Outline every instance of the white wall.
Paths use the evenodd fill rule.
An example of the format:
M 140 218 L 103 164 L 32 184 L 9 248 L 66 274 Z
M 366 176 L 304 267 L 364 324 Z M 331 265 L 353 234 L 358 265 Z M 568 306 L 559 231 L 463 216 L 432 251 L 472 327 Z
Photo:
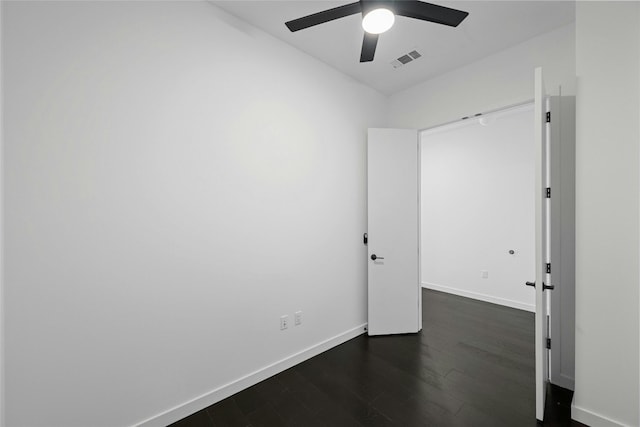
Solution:
M 533 99 L 533 70 L 540 65 L 544 68 L 545 80 L 550 94 L 557 95 L 557 86 L 561 84 L 565 95 L 575 94 L 575 50 L 574 25 L 569 25 L 531 39 L 514 47 L 487 57 L 481 60 L 434 78 L 390 97 L 390 126 L 394 127 L 422 129 L 453 121 L 480 112 L 485 112 L 528 101 Z
M 593 427 L 615 425 L 638 426 L 640 422 L 638 411 L 639 393 L 639 314 L 640 254 L 639 250 L 640 154 L 640 131 L 638 124 L 640 105 L 640 5 L 636 2 L 578 2 L 576 20 L 577 119 L 576 180 L 576 369 L 573 417 Z
M 360 240 L 366 226 L 366 127 L 385 126 L 385 98 L 325 65 L 237 21 L 206 2 L 3 2 L 4 157 L 6 344 L 6 388 L 7 426 L 122 426 L 137 423 L 210 392 L 245 375 L 337 336 L 337 340 L 359 334 L 366 319 L 366 249 Z M 215 393 L 155 420 L 155 424 L 168 424 L 221 395 Z M 280 332 L 278 317 L 303 309 L 304 325 Z
M 524 286 L 524 282 L 534 280 L 534 201 L 533 134 L 532 130 L 533 108 L 529 105 L 485 116 L 488 126 L 480 125 L 476 118 L 421 133 L 422 176 L 421 181 L 421 269 L 423 286 L 433 289 L 531 311 L 535 310 L 535 289 Z M 488 272 L 488 278 L 482 278 L 481 271 Z

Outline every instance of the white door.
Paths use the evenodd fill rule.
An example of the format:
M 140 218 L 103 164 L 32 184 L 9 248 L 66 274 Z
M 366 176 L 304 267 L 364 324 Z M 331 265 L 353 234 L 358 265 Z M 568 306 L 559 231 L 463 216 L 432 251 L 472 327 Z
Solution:
M 535 181 L 535 276 L 536 309 L 535 316 L 535 367 L 536 389 L 536 418 L 543 422 L 549 363 L 546 342 L 548 334 L 548 293 L 547 286 L 549 286 L 546 266 L 548 262 L 547 239 L 547 196 L 546 189 L 547 185 L 546 110 L 546 96 L 542 72 L 542 68 L 535 68 L 535 75 L 534 139 Z
M 421 291 L 419 281 L 418 247 L 419 235 L 418 174 L 419 160 L 417 130 L 395 129 L 369 129 L 368 136 L 368 335 L 415 333 L 421 329 Z

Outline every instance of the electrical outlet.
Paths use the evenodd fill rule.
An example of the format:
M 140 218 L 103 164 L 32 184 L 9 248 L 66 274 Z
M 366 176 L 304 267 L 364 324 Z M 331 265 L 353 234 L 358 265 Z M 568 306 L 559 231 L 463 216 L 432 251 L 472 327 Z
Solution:
M 280 329 L 283 330 L 288 328 L 288 315 L 284 315 L 280 317 Z
M 488 279 L 489 275 L 489 272 L 484 270 L 482 271 L 481 272 L 481 278 L 486 279 Z
M 298 326 L 302 324 L 302 311 L 298 311 L 294 313 L 294 322 L 296 326 Z

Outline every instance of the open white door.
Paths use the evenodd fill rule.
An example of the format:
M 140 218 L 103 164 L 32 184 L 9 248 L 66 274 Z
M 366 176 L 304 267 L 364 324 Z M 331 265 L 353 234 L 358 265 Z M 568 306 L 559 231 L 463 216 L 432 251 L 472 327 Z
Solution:
M 548 305 L 547 290 L 548 282 L 546 265 L 548 261 L 547 244 L 547 168 L 546 127 L 546 95 L 543 78 L 542 68 L 535 68 L 535 75 L 534 139 L 535 183 L 535 275 L 536 310 L 535 315 L 535 367 L 536 389 L 536 418 L 543 422 L 544 416 L 545 401 L 549 362 L 546 341 L 548 334 Z
M 368 138 L 368 335 L 415 333 L 421 329 L 421 291 L 419 281 L 418 244 L 419 238 L 419 196 L 418 183 L 419 159 L 417 130 L 393 129 L 369 129 Z

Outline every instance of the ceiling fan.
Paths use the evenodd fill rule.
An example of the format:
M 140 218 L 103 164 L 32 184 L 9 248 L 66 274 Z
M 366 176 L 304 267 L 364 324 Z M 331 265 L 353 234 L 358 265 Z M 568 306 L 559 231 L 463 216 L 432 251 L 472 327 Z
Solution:
M 356 2 L 323 11 L 293 20 L 284 23 L 292 33 L 297 31 L 344 17 L 359 13 L 363 14 L 362 26 L 365 31 L 361 53 L 360 62 L 368 62 L 373 61 L 379 35 L 391 28 L 395 20 L 395 15 L 407 17 L 441 24 L 456 27 L 468 16 L 468 12 L 462 11 L 441 6 L 416 0 L 361 0 Z

